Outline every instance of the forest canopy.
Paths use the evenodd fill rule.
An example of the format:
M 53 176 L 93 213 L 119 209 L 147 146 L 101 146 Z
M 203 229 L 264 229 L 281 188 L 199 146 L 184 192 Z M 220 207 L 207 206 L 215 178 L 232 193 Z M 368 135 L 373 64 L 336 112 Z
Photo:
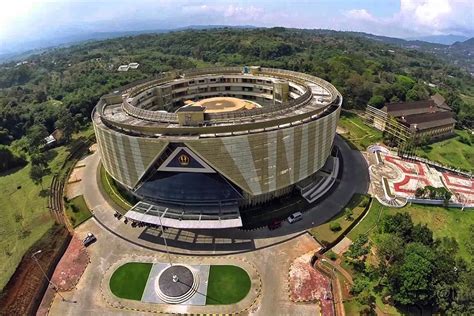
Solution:
M 8 145 L 24 136 L 33 125 L 43 125 L 50 134 L 56 128 L 58 119 L 66 114 L 75 129 L 89 122 L 91 112 L 100 96 L 135 80 L 150 78 L 163 71 L 200 67 L 232 65 L 258 65 L 299 71 L 318 76 L 333 83 L 343 95 L 345 108 L 364 108 L 368 104 L 379 107 L 388 102 L 423 99 L 436 92 L 441 92 L 456 113 L 460 126 L 472 127 L 474 119 L 474 106 L 461 99 L 461 95 L 474 96 L 474 80 L 469 74 L 429 54 L 395 47 L 344 32 L 288 29 L 282 28 L 241 30 L 224 28 L 209 30 L 190 30 L 159 34 L 142 35 L 80 44 L 66 48 L 57 48 L 27 58 L 21 63 L 11 62 L 0 66 L 0 144 Z M 137 70 L 117 73 L 117 66 L 131 62 L 141 63 Z

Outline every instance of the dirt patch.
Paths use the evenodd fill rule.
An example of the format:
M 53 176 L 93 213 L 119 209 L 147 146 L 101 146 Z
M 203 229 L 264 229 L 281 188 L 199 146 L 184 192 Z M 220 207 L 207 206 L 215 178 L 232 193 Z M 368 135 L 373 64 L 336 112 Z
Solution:
M 54 268 L 57 263 L 59 257 L 63 254 L 65 247 L 69 241 L 70 236 L 67 230 L 61 226 L 55 225 L 24 255 L 17 269 L 3 291 L 0 300 L 0 315 L 30 315 L 35 312 L 47 286 L 47 282 L 44 277 L 42 272 L 37 263 L 32 258 L 32 254 L 41 248 L 42 252 L 36 256 L 39 264 L 50 277 Z
M 333 315 L 333 305 L 330 281 L 326 276 L 311 266 L 311 258 L 314 253 L 309 253 L 298 258 L 291 264 L 289 274 L 289 280 L 290 300 L 297 302 L 319 301 L 321 308 L 322 315 Z
M 90 261 L 90 258 L 86 249 L 78 238 L 74 236 L 64 254 L 55 269 L 52 278 L 52 282 L 58 287 L 59 291 L 68 291 L 73 289 L 78 282 Z M 46 292 L 37 311 L 36 316 L 48 315 L 50 308 L 55 296 L 55 290 L 50 287 L 49 286 Z
M 51 281 L 62 291 L 68 291 L 74 288 L 74 287 L 78 282 L 84 271 L 90 261 L 90 259 L 85 247 L 83 245 L 81 240 L 74 236 L 71 241 L 67 249 L 56 268 Z

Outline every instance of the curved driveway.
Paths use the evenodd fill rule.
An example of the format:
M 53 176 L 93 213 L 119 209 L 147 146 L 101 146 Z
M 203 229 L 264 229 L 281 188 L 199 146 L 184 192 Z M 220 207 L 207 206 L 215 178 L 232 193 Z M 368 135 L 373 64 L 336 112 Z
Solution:
M 264 228 L 248 231 L 237 229 L 209 230 L 188 230 L 168 228 L 165 233 L 170 251 L 175 254 L 210 255 L 220 255 L 246 252 L 264 248 L 281 243 L 300 235 L 304 234 L 307 229 L 321 224 L 338 214 L 351 198 L 354 193 L 366 193 L 368 189 L 369 179 L 366 161 L 360 152 L 351 149 L 338 135 L 335 141 L 342 154 L 343 160 L 343 168 L 342 177 L 336 181 L 337 186 L 328 196 L 304 213 L 303 220 L 293 224 L 284 222 L 281 228 L 273 231 Z M 82 179 L 82 188 L 84 197 L 89 208 L 93 210 L 94 216 L 101 225 L 110 232 L 136 245 L 152 250 L 165 251 L 160 229 L 132 227 L 117 219 L 113 216 L 114 210 L 101 193 L 98 182 L 99 153 L 95 153 L 83 159 L 85 166 L 84 175 L 88 175 Z

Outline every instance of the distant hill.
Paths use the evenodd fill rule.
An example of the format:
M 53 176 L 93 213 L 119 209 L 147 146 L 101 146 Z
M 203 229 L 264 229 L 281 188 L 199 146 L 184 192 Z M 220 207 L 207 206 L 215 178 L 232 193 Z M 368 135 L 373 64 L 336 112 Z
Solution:
M 454 47 L 464 48 L 469 49 L 473 49 L 474 47 L 474 38 L 471 38 L 467 40 L 462 42 L 457 42 L 452 45 Z
M 460 60 L 472 40 L 450 46 L 420 42 L 424 49 L 402 48 L 403 45 L 413 46 L 412 42 L 367 34 L 320 30 L 273 28 L 257 28 L 245 29 L 213 28 L 180 30 L 155 34 L 143 34 L 97 41 L 89 41 L 52 49 L 26 57 L 20 62 L 13 61 L 0 65 L 0 144 L 9 145 L 27 135 L 33 125 L 42 124 L 50 134 L 56 127 L 58 119 L 69 113 L 76 126 L 83 126 L 89 122 L 92 110 L 101 96 L 134 81 L 155 77 L 159 74 L 170 70 L 233 65 L 256 65 L 293 70 L 315 75 L 331 82 L 344 96 L 343 103 L 344 108 L 364 109 L 367 104 L 382 105 L 387 102 L 422 100 L 437 92 L 441 93 L 455 112 L 458 125 L 473 128 L 474 108 L 471 103 L 474 97 L 474 78 L 465 71 L 421 50 L 444 48 L 440 51 L 452 49 L 453 60 Z M 124 72 L 117 71 L 118 66 L 132 62 L 140 63 L 140 68 Z
M 419 40 L 408 40 L 397 38 L 376 35 L 360 32 L 351 32 L 352 35 L 358 36 L 380 42 L 400 47 L 406 49 L 412 49 L 432 54 L 442 59 L 451 64 L 462 68 L 470 72 L 473 77 L 474 75 L 474 38 L 471 38 L 464 41 L 457 41 L 450 45 L 435 43 Z
M 405 39 L 411 41 L 416 40 L 433 43 L 447 45 L 451 45 L 455 43 L 456 42 L 461 42 L 465 41 L 469 39 L 469 37 L 456 35 L 448 34 L 450 35 L 438 35 L 426 36 L 407 38 Z
M 474 40 L 459 36 L 454 35 L 421 37 L 417 39 L 404 39 L 377 35 L 361 32 L 345 32 L 323 29 L 305 30 L 314 34 L 337 36 L 351 35 L 362 37 L 367 39 L 408 49 L 413 49 L 433 54 L 441 58 L 450 63 L 465 69 L 474 75 Z M 33 54 L 40 53 L 50 48 L 59 47 L 65 47 L 83 42 L 109 39 L 146 34 L 155 34 L 166 33 L 175 31 L 225 29 L 266 29 L 257 27 L 250 25 L 239 26 L 227 25 L 190 25 L 188 26 L 171 29 L 153 29 L 137 31 L 102 32 L 86 33 L 82 33 L 64 37 L 60 37 L 47 41 L 43 40 L 22 43 L 20 47 L 8 47 L 9 50 L 3 50 L 0 46 L 0 63 L 16 60 L 24 59 Z M 459 40 L 450 45 L 439 43 L 444 38 L 445 42 Z
M 51 48 L 68 46 L 72 44 L 77 44 L 82 42 L 102 40 L 117 38 L 121 37 L 134 36 L 142 34 L 157 34 L 175 31 L 194 30 L 200 30 L 224 28 L 241 29 L 249 29 L 256 28 L 255 26 L 247 25 L 240 26 L 224 25 L 192 25 L 183 27 L 170 29 L 153 29 L 133 31 L 101 32 L 94 32 L 76 33 L 71 35 L 48 39 L 43 39 L 32 41 L 20 42 L 17 44 L 12 44 L 4 45 L 5 47 L 0 46 L 0 63 L 9 61 L 22 59 L 32 54 L 39 53 Z

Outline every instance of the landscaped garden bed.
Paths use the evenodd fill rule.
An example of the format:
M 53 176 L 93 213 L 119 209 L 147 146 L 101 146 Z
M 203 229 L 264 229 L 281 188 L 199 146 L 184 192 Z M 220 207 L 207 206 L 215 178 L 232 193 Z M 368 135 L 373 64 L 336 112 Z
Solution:
M 354 194 L 350 201 L 348 203 L 341 211 L 341 212 L 329 221 L 316 227 L 310 229 L 309 232 L 321 243 L 325 246 L 333 243 L 346 231 L 348 227 L 359 219 L 363 214 L 365 209 L 370 202 L 369 196 L 360 194 Z
M 152 263 L 130 262 L 132 263 L 127 263 L 119 267 L 113 274 L 110 280 L 110 288 L 113 294 L 117 296 L 117 297 L 134 300 L 141 300 L 151 269 L 153 265 Z
M 206 302 L 207 305 L 214 305 L 233 304 L 242 300 L 249 292 L 251 284 L 250 278 L 246 271 L 239 267 L 231 265 L 211 265 L 210 269 Z
M 91 217 L 92 215 L 88 207 L 87 206 L 83 196 L 81 195 L 72 199 L 67 202 L 66 213 L 72 225 L 76 227 Z
M 249 275 L 243 268 L 233 265 L 209 265 L 209 275 L 207 281 L 207 293 L 200 293 L 196 295 L 206 295 L 206 305 L 225 305 L 238 303 L 247 296 L 251 287 L 251 280 Z M 139 301 L 143 300 L 145 289 L 148 283 L 153 281 L 152 273 L 153 263 L 135 262 L 130 262 L 122 265 L 115 270 L 110 279 L 109 286 L 111 291 L 116 297 Z

